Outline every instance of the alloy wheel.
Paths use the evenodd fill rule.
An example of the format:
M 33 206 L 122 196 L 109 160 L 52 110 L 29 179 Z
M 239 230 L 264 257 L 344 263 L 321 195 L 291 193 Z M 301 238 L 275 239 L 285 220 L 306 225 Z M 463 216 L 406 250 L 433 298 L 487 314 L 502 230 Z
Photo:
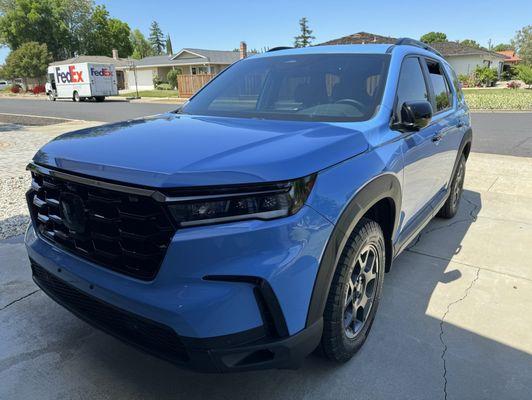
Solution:
M 355 338 L 365 325 L 375 300 L 376 287 L 378 280 L 378 276 L 381 272 L 380 267 L 379 253 L 373 244 L 367 244 L 362 250 L 354 263 L 348 285 L 344 302 L 344 314 L 343 318 L 344 324 L 344 330 L 347 337 L 351 339 Z

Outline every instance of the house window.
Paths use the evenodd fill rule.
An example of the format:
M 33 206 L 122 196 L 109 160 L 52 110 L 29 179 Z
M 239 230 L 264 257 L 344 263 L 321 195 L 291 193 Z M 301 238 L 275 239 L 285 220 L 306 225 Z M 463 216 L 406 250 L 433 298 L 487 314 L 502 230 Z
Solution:
M 191 68 L 191 71 L 193 75 L 202 74 L 208 74 L 208 67 L 204 66 L 197 66 Z

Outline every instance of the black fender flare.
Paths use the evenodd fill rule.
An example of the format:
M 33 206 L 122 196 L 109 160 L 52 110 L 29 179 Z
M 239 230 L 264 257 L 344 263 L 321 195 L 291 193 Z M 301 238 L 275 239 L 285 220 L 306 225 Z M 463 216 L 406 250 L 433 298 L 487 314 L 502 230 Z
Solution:
M 390 173 L 386 173 L 375 178 L 361 188 L 350 202 L 341 215 L 330 236 L 321 259 L 313 289 L 306 321 L 306 327 L 310 326 L 317 321 L 322 318 L 334 273 L 345 244 L 356 225 L 372 206 L 384 199 L 391 198 L 395 204 L 395 219 L 393 223 L 393 230 L 390 235 L 393 239 L 398 225 L 400 215 L 402 194 L 401 185 L 397 177 Z

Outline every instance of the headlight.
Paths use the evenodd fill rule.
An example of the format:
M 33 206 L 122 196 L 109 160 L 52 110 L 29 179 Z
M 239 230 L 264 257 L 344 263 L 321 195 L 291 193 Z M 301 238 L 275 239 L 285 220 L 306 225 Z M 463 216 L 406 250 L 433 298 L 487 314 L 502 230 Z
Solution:
M 315 181 L 316 175 L 312 175 L 301 179 L 280 183 L 235 188 L 213 189 L 209 194 L 178 197 L 174 198 L 176 202 L 168 205 L 170 212 L 177 223 L 183 227 L 227 222 L 251 219 L 257 219 L 266 220 L 293 215 L 301 209 L 311 191 Z

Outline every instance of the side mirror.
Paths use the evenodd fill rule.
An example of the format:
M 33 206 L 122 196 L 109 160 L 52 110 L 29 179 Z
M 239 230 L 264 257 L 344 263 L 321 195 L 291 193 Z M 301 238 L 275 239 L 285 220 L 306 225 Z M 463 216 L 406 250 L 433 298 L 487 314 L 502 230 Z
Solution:
M 431 120 L 433 112 L 431 104 L 427 101 L 413 101 L 403 103 L 401 110 L 401 116 L 400 121 L 393 124 L 392 128 L 405 132 L 417 131 L 427 126 Z

